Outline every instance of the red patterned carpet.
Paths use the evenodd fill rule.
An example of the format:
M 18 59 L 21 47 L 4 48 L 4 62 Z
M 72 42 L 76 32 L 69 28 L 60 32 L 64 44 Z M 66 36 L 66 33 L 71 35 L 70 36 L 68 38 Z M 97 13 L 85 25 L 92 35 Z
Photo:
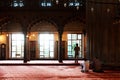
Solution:
M 0 64 L 0 80 L 120 80 L 120 71 L 110 70 L 105 70 L 105 72 L 103 73 L 95 73 L 90 70 L 90 71 L 86 73 L 82 73 L 81 70 L 81 68 L 79 64 L 75 65 L 74 62 L 74 60 L 70 61 L 65 60 L 65 61 L 62 62 L 64 63 L 59 63 L 58 61 L 52 60 L 53 61 L 49 60 L 45 61 L 41 60 L 37 60 L 31 61 L 27 63 L 23 63 L 23 61 L 21 60 L 4 60 L 2 61 L 1 59 Z M 80 64 L 83 61 L 79 61 Z
M 91 71 L 87 73 L 83 73 L 79 70 L 81 70 L 80 66 L 63 66 L 65 65 L 59 66 L 49 66 L 51 65 L 47 66 L 42 66 L 36 65 L 38 66 L 32 65 L 25 65 L 21 66 L 23 65 L 18 66 L 14 65 L 10 66 L 12 65 L 3 65 L 5 66 L 0 66 L 0 80 L 120 80 L 120 71 L 108 70 L 107 70 L 103 73 L 95 73 L 90 70 Z

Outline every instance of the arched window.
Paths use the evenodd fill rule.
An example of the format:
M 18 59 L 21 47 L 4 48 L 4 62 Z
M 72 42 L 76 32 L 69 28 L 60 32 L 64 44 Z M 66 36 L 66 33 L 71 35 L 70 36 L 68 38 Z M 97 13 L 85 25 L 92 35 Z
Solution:
M 40 0 L 40 6 L 45 7 L 51 7 L 52 5 L 52 0 L 41 0 L 43 1 Z
M 13 0 L 11 3 L 11 7 L 23 7 L 24 5 L 24 4 L 23 0 Z
M 69 1 L 68 5 L 71 6 L 82 6 L 83 5 L 82 2 L 83 4 L 82 0 L 69 0 Z

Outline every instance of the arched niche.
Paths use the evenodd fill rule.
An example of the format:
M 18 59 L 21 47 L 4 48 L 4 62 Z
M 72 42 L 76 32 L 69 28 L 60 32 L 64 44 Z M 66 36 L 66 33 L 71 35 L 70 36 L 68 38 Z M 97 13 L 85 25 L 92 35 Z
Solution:
M 57 30 L 56 26 L 49 22 L 45 21 L 40 21 L 36 23 L 30 28 L 30 32 L 57 32 Z
M 9 32 L 22 32 L 22 25 L 19 23 L 15 22 L 11 22 L 7 24 L 3 27 Z
M 83 22 L 77 21 L 72 21 L 68 23 L 64 26 L 64 32 L 72 32 L 81 33 L 84 29 L 85 31 L 85 24 Z
M 41 57 L 39 57 L 40 55 L 39 45 L 40 47 L 39 43 L 40 45 L 39 41 L 40 43 L 40 40 L 39 34 L 53 34 L 54 36 L 54 41 L 55 43 L 54 42 L 55 46 L 54 50 L 55 48 L 54 53 L 55 58 L 57 58 L 57 48 L 56 41 L 58 41 L 58 36 L 56 35 L 58 35 L 56 26 L 52 23 L 48 21 L 44 20 L 38 20 L 40 21 L 35 22 L 37 21 L 33 21 L 33 22 L 29 27 L 28 29 L 30 33 L 29 38 L 30 41 L 35 41 L 35 42 L 38 47 L 37 49 L 36 47 L 36 57 L 39 58 Z M 34 33 L 34 37 L 33 35 Z

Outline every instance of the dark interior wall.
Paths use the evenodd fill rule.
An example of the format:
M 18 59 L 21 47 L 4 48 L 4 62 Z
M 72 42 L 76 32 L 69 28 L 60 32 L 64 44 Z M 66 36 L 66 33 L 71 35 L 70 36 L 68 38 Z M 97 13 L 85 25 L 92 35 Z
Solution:
M 19 23 L 21 26 L 21 28 L 33 27 L 34 25 L 40 22 L 45 21 L 46 21 L 52 24 L 57 28 L 55 29 L 61 28 L 61 26 L 64 27 L 64 25 L 68 23 L 68 22 L 73 19 L 80 20 L 81 18 L 81 22 L 83 18 L 82 16 L 83 12 L 82 14 L 81 11 L 76 11 L 78 10 L 74 11 L 70 10 L 66 11 L 57 11 L 59 10 L 55 11 L 48 11 L 50 10 L 46 11 L 48 10 L 42 11 L 28 11 L 30 10 L 26 11 L 22 10 L 12 9 L 12 11 L 1 11 L 0 14 L 0 18 L 3 19 L 5 16 L 5 21 L 4 19 L 2 23 L 2 21 L 0 23 L 1 23 L 0 25 L 3 25 L 4 25 L 4 29 L 8 29 L 7 32 L 8 30 L 9 32 L 9 28 L 12 28 L 10 27 L 5 27 L 9 24 L 14 23 Z M 25 27 L 23 26 L 24 24 L 25 26 Z M 4 24 L 6 24 L 5 26 Z M 7 30 L 5 30 L 3 30 L 5 31 Z
M 115 20 L 116 10 L 117 7 L 116 4 L 110 4 L 116 2 L 113 0 L 108 1 L 102 0 L 103 1 L 97 0 L 89 0 L 87 1 L 86 14 L 86 20 L 88 36 L 88 51 L 87 51 L 90 56 L 90 59 L 94 59 L 92 58 L 96 56 L 105 64 L 116 65 L 120 65 L 120 36 L 119 38 L 120 32 L 120 23 L 118 23 L 114 24 Z M 101 3 L 102 2 L 104 3 Z

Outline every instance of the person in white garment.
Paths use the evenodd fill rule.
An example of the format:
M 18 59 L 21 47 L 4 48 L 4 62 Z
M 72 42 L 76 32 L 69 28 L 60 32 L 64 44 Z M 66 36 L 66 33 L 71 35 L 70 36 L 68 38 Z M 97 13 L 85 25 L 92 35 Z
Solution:
M 82 66 L 81 71 L 82 72 L 89 72 L 89 60 L 85 59 L 84 60 L 81 64 L 81 68 Z

